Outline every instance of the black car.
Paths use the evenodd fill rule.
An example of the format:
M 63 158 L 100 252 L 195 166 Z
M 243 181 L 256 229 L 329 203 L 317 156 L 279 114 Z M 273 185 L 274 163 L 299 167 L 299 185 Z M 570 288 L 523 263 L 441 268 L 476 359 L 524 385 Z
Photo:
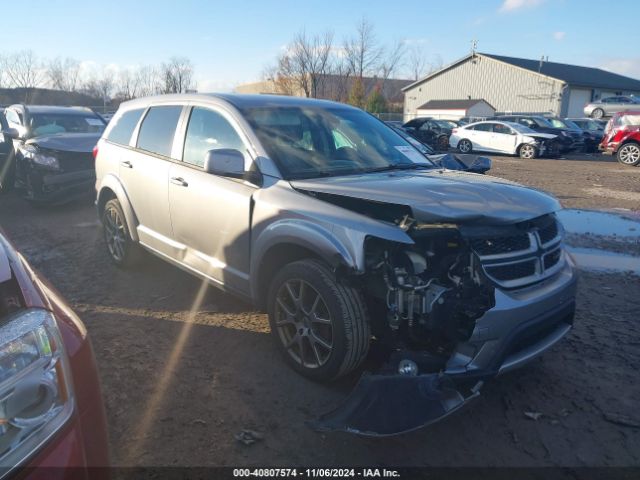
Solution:
M 492 118 L 498 120 L 519 123 L 535 131 L 542 133 L 548 133 L 558 136 L 559 148 L 560 153 L 565 153 L 584 147 L 584 140 L 578 135 L 575 139 L 567 129 L 557 128 L 552 125 L 547 118 L 542 116 L 530 115 L 503 115 Z
M 35 203 L 59 203 L 70 199 L 77 195 L 92 191 L 95 183 L 95 174 L 93 150 L 106 125 L 105 121 L 90 109 L 82 107 L 63 107 L 13 105 L 4 110 L 10 128 L 17 130 L 17 136 L 14 140 L 15 154 L 15 187 L 23 190 L 26 199 Z
M 571 136 L 574 141 L 573 151 L 589 149 L 592 152 L 596 145 L 590 134 L 586 134 L 581 128 L 569 121 L 563 120 L 557 117 L 545 117 L 547 120 L 553 127 L 563 129 Z
M 606 122 L 596 120 L 589 118 L 567 118 L 563 120 L 570 122 L 580 128 L 591 137 L 589 141 L 587 141 L 587 151 L 597 151 L 597 147 L 601 142 L 605 132 Z M 590 150 L 590 144 L 595 143 L 593 150 Z
M 449 139 L 453 126 L 445 120 L 440 120 L 429 117 L 419 117 L 406 122 L 402 127 L 412 136 L 421 142 L 426 144 L 437 150 L 444 151 L 448 150 L 449 144 Z
M 9 189 L 8 186 L 13 178 L 13 154 L 14 150 L 13 145 L 13 139 L 18 133 L 14 130 L 12 131 L 9 126 L 3 113 L 0 111 L 0 193 Z

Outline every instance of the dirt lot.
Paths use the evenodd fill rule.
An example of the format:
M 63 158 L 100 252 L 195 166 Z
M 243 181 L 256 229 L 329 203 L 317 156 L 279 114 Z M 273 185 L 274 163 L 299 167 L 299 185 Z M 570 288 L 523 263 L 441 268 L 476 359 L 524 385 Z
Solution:
M 640 414 L 638 410 L 640 355 L 640 278 L 624 274 L 582 273 L 575 328 L 567 339 L 530 366 L 485 386 L 479 399 L 453 417 L 422 431 L 390 439 L 366 439 L 339 434 L 322 435 L 310 430 L 304 422 L 334 406 L 353 385 L 355 377 L 328 387 L 307 381 L 288 369 L 271 344 L 266 317 L 233 297 L 209 288 L 198 311 L 190 311 L 202 286 L 198 280 L 158 260 L 149 258 L 137 272 L 121 271 L 111 265 L 104 251 L 91 199 L 53 210 L 35 210 L 16 197 L 0 197 L 0 224 L 24 255 L 56 285 L 84 320 L 92 338 L 99 365 L 109 421 L 113 464 L 120 465 L 304 465 L 571 466 L 640 465 Z M 525 162 L 515 158 L 495 157 L 493 174 L 551 191 L 560 198 L 565 207 L 640 210 L 640 168 L 628 168 L 598 156 L 580 160 L 540 160 Z M 246 427 L 263 433 L 265 439 L 249 447 L 236 443 L 233 435 Z M 524 412 L 542 412 L 538 421 L 526 417 Z

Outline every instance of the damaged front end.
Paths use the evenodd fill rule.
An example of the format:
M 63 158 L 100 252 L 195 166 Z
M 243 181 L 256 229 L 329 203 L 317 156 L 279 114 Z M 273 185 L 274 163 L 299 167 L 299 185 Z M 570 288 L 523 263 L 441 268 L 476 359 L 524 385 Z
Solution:
M 415 241 L 410 246 L 369 238 L 365 248 L 366 272 L 360 279 L 362 290 L 367 293 L 373 333 L 380 353 L 376 373 L 364 375 L 342 405 L 313 423 L 314 428 L 325 431 L 334 430 L 372 436 L 394 435 L 426 426 L 454 412 L 478 395 L 482 382 L 469 385 L 455 381 L 443 373 L 449 360 L 459 345 L 470 339 L 477 320 L 495 305 L 495 284 L 485 275 L 477 255 L 455 224 L 423 224 L 405 214 L 395 222 Z

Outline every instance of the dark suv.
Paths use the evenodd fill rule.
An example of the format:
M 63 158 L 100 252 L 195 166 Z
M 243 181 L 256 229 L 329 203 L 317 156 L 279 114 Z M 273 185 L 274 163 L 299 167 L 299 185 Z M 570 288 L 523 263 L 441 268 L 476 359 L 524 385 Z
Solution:
M 65 107 L 12 105 L 4 111 L 10 128 L 16 130 L 14 142 L 15 152 L 15 164 L 10 166 L 15 186 L 22 189 L 27 200 L 38 203 L 51 202 L 58 202 L 70 199 L 75 194 L 90 192 L 93 188 L 95 180 L 94 161 L 92 151 L 106 125 L 105 121 L 90 109 L 82 107 Z
M 576 145 L 578 138 L 571 135 L 566 129 L 554 127 L 546 117 L 534 115 L 503 115 L 495 117 L 493 119 L 504 121 L 519 123 L 531 129 L 541 133 L 547 133 L 557 135 L 559 144 L 559 153 L 566 153 L 574 150 L 584 145 L 584 141 L 581 137 Z
M 449 139 L 453 127 L 448 121 L 435 119 L 428 117 L 414 118 L 403 125 L 404 130 L 421 142 L 426 144 L 437 150 L 443 151 L 448 150 L 449 144 Z

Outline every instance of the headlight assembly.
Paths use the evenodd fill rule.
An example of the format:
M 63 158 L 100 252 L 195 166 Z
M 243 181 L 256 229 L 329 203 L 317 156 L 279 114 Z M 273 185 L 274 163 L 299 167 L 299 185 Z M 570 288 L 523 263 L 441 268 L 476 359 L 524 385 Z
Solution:
M 11 468 L 23 462 L 67 422 L 73 411 L 73 395 L 70 370 L 61 337 L 53 315 L 45 310 L 31 309 L 10 316 L 0 328 L 0 468 Z
M 53 169 L 59 169 L 60 166 L 57 158 L 49 155 L 46 155 L 40 152 L 34 147 L 30 145 L 26 145 L 19 148 L 24 158 L 27 158 L 37 165 Z

